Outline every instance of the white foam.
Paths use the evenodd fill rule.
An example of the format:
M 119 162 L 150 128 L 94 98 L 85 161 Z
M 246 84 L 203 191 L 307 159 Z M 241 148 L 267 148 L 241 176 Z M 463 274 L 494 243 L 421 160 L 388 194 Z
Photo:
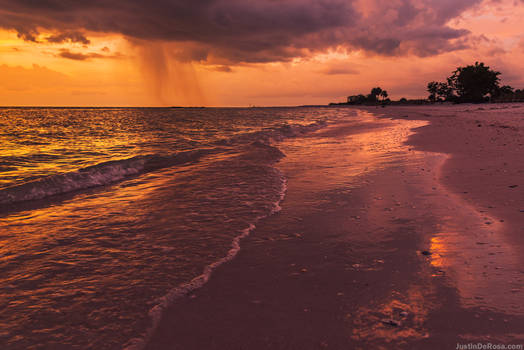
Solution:
M 119 181 L 129 176 L 138 174 L 144 169 L 145 159 L 141 158 L 133 158 L 120 161 L 112 161 L 65 174 L 59 174 L 46 177 L 0 191 L 2 198 L 0 198 L 0 204 L 7 204 L 17 202 L 42 199 L 46 197 L 88 188 L 105 185 L 114 182 Z
M 226 255 L 222 258 L 205 267 L 203 273 L 190 281 L 182 284 L 169 291 L 166 295 L 159 299 L 159 303 L 149 311 L 152 325 L 147 331 L 143 338 L 136 338 L 132 339 L 125 345 L 123 350 L 140 350 L 144 349 L 161 321 L 164 311 L 177 299 L 203 286 L 209 279 L 214 270 L 224 263 L 230 261 L 237 255 L 240 250 L 240 241 L 247 236 L 256 228 L 255 224 L 262 219 L 270 216 L 278 212 L 283 208 L 280 205 L 284 198 L 287 190 L 287 181 L 281 171 L 276 168 L 281 180 L 281 189 L 279 195 L 279 199 L 273 203 L 273 207 L 268 214 L 257 217 L 248 227 L 241 231 L 240 235 L 236 236 L 231 243 L 231 247 Z
M 130 176 L 135 176 L 145 172 L 181 164 L 196 160 L 203 155 L 211 153 L 210 149 L 203 149 L 199 150 L 178 152 L 168 156 L 150 155 L 138 156 L 126 159 L 108 161 L 76 170 L 71 172 L 52 175 L 44 177 L 25 183 L 0 190 L 0 205 L 33 200 L 38 200 L 52 196 L 109 184 L 123 180 Z

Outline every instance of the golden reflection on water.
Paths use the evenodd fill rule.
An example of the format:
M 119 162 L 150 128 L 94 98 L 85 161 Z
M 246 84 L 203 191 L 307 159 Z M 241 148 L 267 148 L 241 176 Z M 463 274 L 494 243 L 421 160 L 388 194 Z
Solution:
M 65 173 L 77 170 L 81 168 L 103 162 L 133 157 L 139 154 L 139 150 L 133 150 L 128 145 L 133 142 L 137 142 L 138 140 L 131 141 L 126 136 L 122 137 L 105 138 L 95 139 L 91 137 L 84 140 L 75 139 L 75 142 L 70 142 L 59 144 L 55 142 L 49 143 L 42 143 L 37 145 L 20 143 L 15 146 L 11 146 L 6 150 L 0 149 L 3 157 L 9 157 L 23 159 L 27 162 L 31 162 L 30 166 L 27 164 L 2 173 L 2 178 L 0 178 L 0 188 L 12 182 L 17 179 L 21 180 L 41 176 L 58 173 Z M 99 157 L 93 157 L 89 158 L 84 155 L 87 153 L 99 153 Z M 63 154 L 63 149 L 68 149 L 68 156 Z
M 126 114 L 115 109 L 110 111 L 98 110 L 79 111 L 75 113 L 65 110 L 37 110 L 9 111 L 9 117 L 2 119 L 4 132 L 0 135 L 0 153 L 6 169 L 0 168 L 0 188 L 28 181 L 37 177 L 60 173 L 65 173 L 77 170 L 81 168 L 103 162 L 133 157 L 144 152 L 142 146 L 147 144 L 156 135 L 146 132 L 137 132 L 135 121 L 125 122 Z

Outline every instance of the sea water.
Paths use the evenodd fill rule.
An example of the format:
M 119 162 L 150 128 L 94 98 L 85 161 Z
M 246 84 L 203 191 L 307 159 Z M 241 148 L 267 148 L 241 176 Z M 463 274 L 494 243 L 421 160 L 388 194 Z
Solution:
M 1 349 L 96 349 L 139 348 L 171 301 L 206 282 L 214 268 L 234 257 L 240 246 L 240 239 L 248 234 L 260 220 L 278 211 L 280 201 L 284 198 L 286 179 L 275 165 L 284 155 L 277 146 L 285 138 L 302 136 L 324 127 L 335 112 L 328 108 L 175 109 L 121 108 L 12 108 L 0 110 L 0 342 Z

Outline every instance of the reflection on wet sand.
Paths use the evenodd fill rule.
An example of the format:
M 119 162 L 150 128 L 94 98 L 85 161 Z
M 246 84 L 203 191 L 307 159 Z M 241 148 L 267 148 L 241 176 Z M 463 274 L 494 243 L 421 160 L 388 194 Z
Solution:
M 314 136 L 318 137 L 328 135 L 338 141 L 319 139 L 305 156 L 310 157 L 325 157 L 315 163 L 327 165 L 308 170 L 311 184 L 319 185 L 311 178 L 322 177 L 325 185 L 354 187 L 369 186 L 369 196 L 362 202 L 363 207 L 359 214 L 350 217 L 356 227 L 368 230 L 369 234 L 346 238 L 352 242 L 375 242 L 393 240 L 395 230 L 412 229 L 423 242 L 416 253 L 422 265 L 417 278 L 410 280 L 407 286 L 392 289 L 390 297 L 384 300 L 377 300 L 373 307 L 362 307 L 354 314 L 347 315 L 352 339 L 358 340 L 392 342 L 399 344 L 429 337 L 431 331 L 426 328 L 429 315 L 440 306 L 440 301 L 435 298 L 435 279 L 455 288 L 463 308 L 473 308 L 506 314 L 521 315 L 523 275 L 516 252 L 505 237 L 505 226 L 499 219 L 487 216 L 441 185 L 440 180 L 440 169 L 447 159 L 447 155 L 415 151 L 405 144 L 412 128 L 424 125 L 413 121 L 397 121 L 391 123 L 387 122 L 354 134 L 351 125 L 335 130 L 323 130 Z M 382 183 L 374 179 L 374 174 L 383 169 L 394 169 L 397 175 Z M 377 122 L 371 115 L 361 115 L 362 119 L 370 123 Z M 340 153 L 332 154 L 333 142 L 339 142 Z M 302 186 L 308 188 L 307 176 L 302 179 Z M 327 164 L 337 164 L 332 170 Z
M 430 239 L 430 250 L 432 254 L 430 258 L 431 265 L 447 274 L 461 296 L 462 303 L 466 307 L 479 307 L 508 314 L 523 314 L 524 310 L 521 308 L 523 277 L 515 249 L 505 239 L 503 225 L 497 225 L 494 219 L 470 213 L 465 213 L 461 217 L 459 212 L 454 219 L 444 221 L 440 230 Z M 468 220 L 472 220 L 469 225 L 465 225 Z M 467 211 L 466 207 L 462 207 Z
M 305 190 L 314 185 L 316 190 L 323 190 L 338 189 L 342 186 L 352 188 L 368 181 L 363 175 L 375 172 L 405 161 L 407 147 L 402 144 L 408 136 L 412 133 L 411 129 L 427 125 L 427 122 L 419 121 L 393 121 L 389 122 L 378 119 L 369 113 L 357 110 L 358 116 L 353 120 L 341 113 L 338 122 L 332 126 L 302 138 L 290 139 L 280 146 L 285 154 L 293 154 L 293 164 L 286 164 L 286 175 L 293 177 L 294 173 L 300 171 L 300 178 L 294 178 L 294 181 L 300 181 L 299 186 L 304 186 Z M 319 177 L 325 180 L 319 183 Z
M 295 186 L 300 187 L 303 197 L 302 202 L 313 207 L 317 206 L 326 211 L 325 207 L 318 197 L 308 198 L 307 193 L 327 192 L 326 202 L 332 201 L 334 195 L 349 198 L 357 196 L 351 189 L 365 188 L 358 211 L 348 213 L 347 224 L 353 234 L 337 238 L 348 242 L 355 247 L 363 247 L 364 254 L 372 256 L 380 252 L 389 255 L 381 243 L 395 241 L 394 231 L 406 226 L 423 226 L 415 240 L 430 232 L 426 227 L 428 223 L 420 213 L 424 206 L 414 196 L 419 192 L 427 193 L 427 184 L 422 182 L 418 169 L 423 168 L 424 154 L 411 151 L 403 142 L 413 133 L 412 129 L 427 124 L 419 121 L 387 121 L 376 119 L 373 115 L 361 112 L 356 123 L 351 120 L 320 131 L 303 140 L 289 140 L 283 146 L 284 152 L 294 154 L 293 162 L 282 161 L 285 171 Z M 430 335 L 425 325 L 428 315 L 438 304 L 433 298 L 434 290 L 428 268 L 423 281 L 417 280 L 406 288 L 402 285 L 393 286 L 387 299 L 374 300 L 372 305 L 361 306 L 354 312 L 345 315 L 349 337 L 357 342 L 380 347 L 381 343 L 405 344 L 409 341 L 424 339 Z M 350 268 L 364 274 L 372 274 L 393 262 L 375 258 L 373 264 L 355 263 Z M 384 179 L 379 175 L 386 169 L 393 169 L 393 175 Z M 342 206 L 347 205 L 349 201 L 341 199 L 337 203 Z M 305 169 L 304 164 L 311 164 L 311 159 L 315 161 Z M 294 172 L 300 173 L 300 177 L 294 177 Z M 404 280 L 410 281 L 410 277 L 405 275 Z M 424 173 L 424 178 L 433 175 Z M 386 249 L 395 252 L 395 247 Z
M 403 293 L 393 291 L 390 298 L 385 303 L 376 305 L 373 309 L 367 307 L 363 307 L 359 309 L 356 315 L 349 315 L 352 319 L 351 327 L 353 327 L 351 337 L 356 340 L 369 342 L 373 342 L 377 340 L 389 343 L 393 343 L 398 346 L 402 345 L 406 345 L 408 341 L 424 339 L 429 337 L 429 332 L 425 327 L 425 323 L 428 317 L 429 312 L 435 307 L 427 298 L 434 292 L 430 284 L 429 288 L 419 285 L 411 285 L 407 291 Z

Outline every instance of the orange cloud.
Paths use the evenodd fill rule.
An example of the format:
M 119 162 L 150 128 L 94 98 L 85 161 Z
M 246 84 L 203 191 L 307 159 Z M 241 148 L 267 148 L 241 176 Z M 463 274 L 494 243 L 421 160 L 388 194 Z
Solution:
M 220 0 L 185 2 L 177 0 L 162 0 L 152 3 L 118 0 L 114 3 L 61 3 L 57 8 L 45 3 L 0 0 L 0 25 L 11 30 L 0 32 L 0 62 L 3 81 L 0 85 L 0 104 L 92 105 L 207 105 L 224 106 L 326 104 L 332 101 L 343 101 L 347 95 L 368 92 L 374 85 L 386 88 L 392 98 L 426 97 L 425 86 L 428 81 L 445 79 L 455 67 L 481 61 L 502 72 L 502 83 L 524 88 L 524 50 L 521 19 L 524 15 L 524 6 L 511 0 L 354 0 L 291 0 L 283 2 Z

